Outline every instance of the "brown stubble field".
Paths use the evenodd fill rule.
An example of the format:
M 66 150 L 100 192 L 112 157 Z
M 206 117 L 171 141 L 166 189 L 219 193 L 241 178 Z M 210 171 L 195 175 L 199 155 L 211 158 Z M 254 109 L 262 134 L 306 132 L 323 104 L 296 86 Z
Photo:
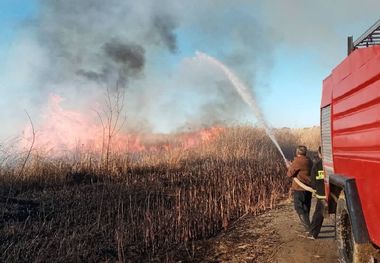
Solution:
M 192 260 L 195 254 L 193 242 L 214 236 L 239 218 L 249 213 L 257 214 L 273 207 L 288 194 L 290 181 L 285 178 L 286 168 L 280 154 L 263 130 L 250 127 L 225 128 L 215 139 L 184 150 L 179 147 L 151 152 L 127 153 L 112 153 L 108 166 L 91 155 L 83 153 L 64 158 L 51 158 L 33 151 L 21 174 L 23 157 L 9 165 L 3 161 L 0 170 L 0 262 L 132 262 Z M 276 129 L 276 136 L 287 157 L 291 158 L 296 144 L 305 144 L 315 151 L 319 143 L 319 127 L 305 129 Z

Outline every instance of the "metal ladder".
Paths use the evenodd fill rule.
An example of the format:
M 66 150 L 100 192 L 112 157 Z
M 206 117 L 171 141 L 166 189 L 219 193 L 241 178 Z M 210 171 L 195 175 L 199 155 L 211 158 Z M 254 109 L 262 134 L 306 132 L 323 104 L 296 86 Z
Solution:
M 380 45 L 380 18 L 378 21 L 359 37 L 357 40 L 353 41 L 353 37 L 351 36 L 348 37 L 348 55 L 354 50 L 359 48 L 363 48 L 375 45 Z

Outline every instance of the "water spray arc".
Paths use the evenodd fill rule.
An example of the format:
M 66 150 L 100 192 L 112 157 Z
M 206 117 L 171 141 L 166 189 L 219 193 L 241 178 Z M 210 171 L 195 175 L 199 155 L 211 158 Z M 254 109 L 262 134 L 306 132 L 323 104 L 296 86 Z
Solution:
M 270 138 L 281 154 L 286 165 L 288 162 L 272 131 L 265 121 L 261 111 L 254 99 L 250 91 L 247 86 L 242 83 L 239 79 L 230 69 L 217 59 L 206 54 L 201 52 L 196 52 L 196 59 L 207 62 L 215 66 L 221 70 L 225 74 L 236 90 L 245 103 L 252 109 L 259 123 L 259 125 L 263 127 L 266 133 Z

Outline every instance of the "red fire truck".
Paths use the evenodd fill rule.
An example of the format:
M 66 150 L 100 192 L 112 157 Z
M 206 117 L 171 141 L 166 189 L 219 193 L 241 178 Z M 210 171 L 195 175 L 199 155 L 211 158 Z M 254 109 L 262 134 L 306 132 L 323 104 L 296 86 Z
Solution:
M 379 262 L 380 232 L 380 20 L 354 42 L 351 36 L 348 40 L 348 55 L 331 73 L 323 82 L 323 86 L 321 106 L 321 132 L 324 170 L 325 170 L 325 184 L 327 192 L 329 212 L 336 214 L 336 238 L 342 262 Z

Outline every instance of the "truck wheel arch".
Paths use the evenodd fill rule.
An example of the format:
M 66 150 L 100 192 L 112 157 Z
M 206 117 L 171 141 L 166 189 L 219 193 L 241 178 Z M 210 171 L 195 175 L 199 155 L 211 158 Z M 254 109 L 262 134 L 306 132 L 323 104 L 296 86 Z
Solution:
M 330 176 L 329 180 L 331 185 L 333 185 L 341 189 L 338 196 L 336 212 L 338 213 L 339 207 L 343 205 L 342 200 L 344 200 L 345 205 L 353 230 L 353 234 L 355 241 L 360 244 L 365 243 L 369 243 L 370 240 L 366 224 L 363 213 L 358 192 L 356 185 L 355 179 L 335 174 Z

